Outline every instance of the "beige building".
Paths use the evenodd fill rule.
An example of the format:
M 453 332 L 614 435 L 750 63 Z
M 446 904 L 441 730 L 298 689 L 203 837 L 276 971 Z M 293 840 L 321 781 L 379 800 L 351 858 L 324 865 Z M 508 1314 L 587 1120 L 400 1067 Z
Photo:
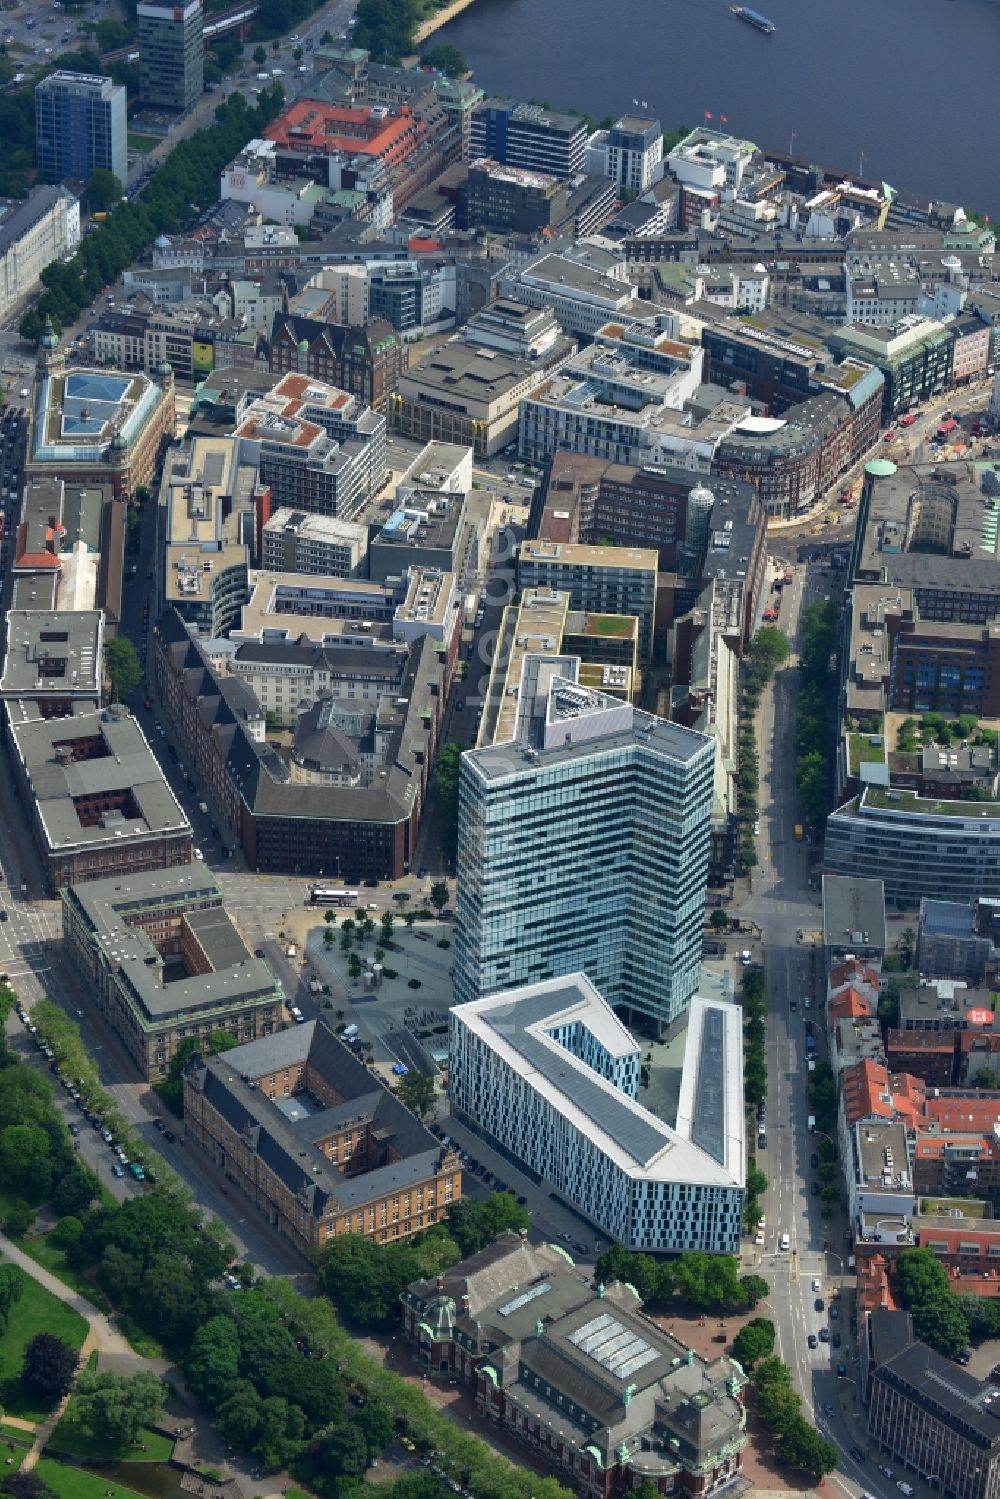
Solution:
M 164 605 L 176 607 L 182 618 L 203 634 L 217 636 L 225 633 L 237 618 L 247 596 L 248 548 L 243 536 L 252 509 L 257 480 L 256 468 L 239 463 L 237 440 L 229 436 L 195 436 L 183 450 L 171 454 L 164 471 L 161 490 L 165 547 L 165 573 L 162 584 Z
M 476 458 L 491 457 L 517 438 L 520 402 L 539 381 L 540 363 L 457 338 L 432 349 L 419 363 L 401 374 L 397 390 L 389 397 L 388 414 L 392 429 L 415 440 L 472 447 Z M 568 357 L 574 346 L 567 340 L 556 341 L 540 368 L 550 368 Z
M 74 252 L 79 243 L 81 234 L 79 201 L 62 185 L 35 187 L 25 202 L 14 206 L 0 222 L 0 314 L 6 317 L 19 301 L 38 287 L 42 270 L 50 264 Z
M 180 1042 L 222 1031 L 245 1043 L 270 1034 L 282 1021 L 283 991 L 264 962 L 250 953 L 222 907 L 222 892 L 203 862 L 184 867 L 71 886 L 62 892 L 63 936 L 70 962 L 79 975 L 90 1002 L 117 1034 L 141 1076 L 151 1081 L 164 1076 Z

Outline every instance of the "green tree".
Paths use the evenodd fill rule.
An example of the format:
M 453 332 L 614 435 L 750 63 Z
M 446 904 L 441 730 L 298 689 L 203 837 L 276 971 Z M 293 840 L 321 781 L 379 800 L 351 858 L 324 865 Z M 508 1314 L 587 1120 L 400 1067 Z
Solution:
M 34 1222 L 36 1215 L 35 1209 L 27 1202 L 22 1199 L 13 1199 L 8 1205 L 3 1220 L 3 1231 L 12 1239 L 22 1238 L 27 1234 Z
M 371 1400 L 352 1418 L 365 1439 L 369 1460 L 375 1458 L 388 1447 L 394 1437 L 394 1422 L 393 1413 L 382 1400 Z
M 828 1473 L 836 1470 L 839 1459 L 838 1448 L 826 1439 L 800 1414 L 796 1414 L 783 1422 L 779 1430 L 777 1445 L 777 1452 L 782 1461 L 794 1467 L 801 1468 L 818 1482 Z
M 447 854 L 454 856 L 457 850 L 458 828 L 458 796 L 459 776 L 462 748 L 457 743 L 450 741 L 439 749 L 435 762 L 435 776 L 442 817 L 442 846 Z
M 768 680 L 775 671 L 787 661 L 789 654 L 789 643 L 782 631 L 776 625 L 763 625 L 755 633 L 750 643 L 748 654 L 752 666 Z
M 902 1305 L 912 1313 L 915 1335 L 944 1356 L 951 1357 L 962 1349 L 968 1340 L 969 1329 L 958 1300 L 951 1287 L 946 1270 L 929 1248 L 904 1249 L 897 1258 L 896 1267 Z
M 101 1371 L 86 1369 L 78 1377 L 75 1392 L 75 1406 L 77 1418 L 85 1430 L 114 1451 L 134 1446 L 141 1427 L 151 1425 L 159 1419 L 167 1391 L 164 1382 L 150 1370 L 141 1370 L 128 1377 L 111 1370 Z
M 218 1405 L 227 1389 L 233 1385 L 239 1375 L 240 1348 L 237 1326 L 229 1316 L 216 1316 L 196 1329 L 184 1365 L 187 1383 L 194 1393 L 214 1407 Z
M 335 1428 L 323 1441 L 321 1450 L 324 1466 L 334 1473 L 360 1478 L 366 1471 L 369 1460 L 368 1447 L 364 1434 L 352 1420 Z
M 432 883 L 430 894 L 430 900 L 433 907 L 440 913 L 448 904 L 450 898 L 447 880 L 439 880 Z
M 254 1450 L 266 1468 L 274 1470 L 286 1467 L 302 1450 L 305 1444 L 305 1417 L 300 1407 L 279 1396 L 270 1396 L 262 1401 L 258 1434 Z
M 752 1308 L 767 1298 L 770 1292 L 770 1285 L 763 1277 L 751 1274 L 739 1277 L 739 1284 L 742 1291 L 745 1304 Z
M 439 44 L 422 53 L 420 60 L 423 65 L 443 72 L 450 78 L 458 78 L 464 76 L 470 69 L 464 54 L 458 48 L 448 44 Z
M 362 964 L 360 958 L 356 952 L 351 952 L 348 963 L 348 972 L 352 982 L 356 982 L 361 976 L 362 970 Z
M 262 68 L 267 61 L 267 54 L 266 50 L 263 46 L 258 44 L 255 48 L 252 54 L 252 58 L 258 68 Z
M 122 184 L 116 175 L 106 168 L 98 167 L 92 171 L 87 183 L 86 192 L 90 212 L 107 211 L 122 198 Z
M 455 1241 L 463 1258 L 477 1252 L 509 1230 L 517 1233 L 526 1232 L 530 1226 L 530 1216 L 525 1208 L 518 1204 L 512 1193 L 496 1192 L 484 1199 L 464 1198 L 449 1207 L 447 1218 L 448 1233 Z
M 250 1380 L 238 1380 L 230 1389 L 229 1394 L 216 1409 L 216 1422 L 220 1432 L 227 1442 L 236 1448 L 248 1448 L 257 1438 L 260 1429 L 262 1413 L 262 1401 Z
M 124 635 L 117 635 L 107 642 L 104 652 L 106 676 L 108 680 L 112 699 L 119 702 L 125 701 L 129 695 L 139 684 L 142 679 L 142 669 L 136 649 L 130 640 Z
M 179 1043 L 171 1059 L 166 1077 L 154 1085 L 155 1090 L 178 1118 L 183 1117 L 183 1072 L 192 1055 L 198 1052 L 207 1055 L 220 1054 L 238 1045 L 238 1039 L 228 1032 L 216 1031 L 204 1038 L 187 1037 Z
M 382 913 L 380 920 L 382 935 L 381 939 L 386 945 L 391 941 L 394 923 L 394 916 L 391 911 L 387 910 Z
M 713 929 L 719 932 L 726 931 L 729 925 L 729 918 L 725 911 L 717 908 L 712 911 L 710 918 L 710 924 Z
M 433 1106 L 435 1095 L 434 1081 L 432 1077 L 415 1069 L 411 1069 L 406 1075 L 400 1078 L 393 1091 L 403 1104 L 421 1119 Z
M 405 1243 L 379 1246 L 357 1235 L 343 1235 L 327 1245 L 320 1259 L 320 1286 L 335 1304 L 343 1307 L 361 1326 L 382 1329 L 394 1325 L 398 1317 L 398 1300 L 406 1286 L 423 1274 L 432 1274 L 458 1258 L 454 1244 L 445 1236 L 430 1236 L 420 1245 Z
M 6 1188 L 12 1192 L 27 1197 L 38 1172 L 39 1166 L 49 1155 L 52 1147 L 50 1138 L 43 1127 L 35 1125 L 8 1125 L 0 1131 L 0 1179 Z
M 775 1346 L 775 1328 L 772 1322 L 764 1318 L 752 1318 L 739 1331 L 733 1341 L 732 1350 L 733 1355 L 749 1373 L 758 1362 L 772 1354 Z

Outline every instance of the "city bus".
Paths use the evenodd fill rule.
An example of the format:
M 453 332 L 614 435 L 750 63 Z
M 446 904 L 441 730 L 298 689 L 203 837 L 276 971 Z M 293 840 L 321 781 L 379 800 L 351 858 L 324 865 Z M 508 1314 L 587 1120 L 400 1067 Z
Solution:
M 310 887 L 310 891 L 308 904 L 332 907 L 348 907 L 356 904 L 360 893 L 356 890 L 325 887 L 315 885 Z

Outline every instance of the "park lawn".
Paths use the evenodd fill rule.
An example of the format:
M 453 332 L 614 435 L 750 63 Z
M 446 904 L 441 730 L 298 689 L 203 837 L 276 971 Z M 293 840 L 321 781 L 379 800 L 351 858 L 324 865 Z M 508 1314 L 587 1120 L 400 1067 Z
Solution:
M 34 1439 L 34 1432 L 0 1420 L 0 1438 L 22 1442 L 30 1447 Z
M 135 1491 L 111 1481 L 105 1476 L 97 1476 L 82 1469 L 65 1465 L 55 1460 L 41 1456 L 33 1472 L 54 1492 L 58 1499 L 105 1499 L 105 1495 L 110 1495 L 114 1499 L 141 1499 Z
M 126 1339 L 135 1353 L 142 1357 L 153 1359 L 166 1357 L 165 1349 L 153 1336 L 140 1327 L 129 1314 L 118 1312 L 116 1316 L 116 1322 L 119 1330 Z
M 144 152 L 148 152 L 161 143 L 161 138 L 148 135 L 129 131 L 127 135 L 127 145 L 132 149 Z
M 87 1298 L 99 1310 L 110 1313 L 111 1307 L 102 1290 L 82 1272 L 71 1267 L 67 1264 L 65 1251 L 52 1244 L 47 1236 L 25 1238 L 19 1241 L 19 1247 L 33 1259 L 71 1289 Z
M 56 1335 L 71 1347 L 80 1348 L 88 1331 L 84 1318 L 34 1281 L 27 1278 L 23 1295 L 12 1306 L 5 1335 L 0 1341 L 0 1398 L 7 1413 L 35 1421 L 42 1421 L 50 1412 L 33 1404 L 33 1398 L 21 1386 L 19 1376 L 25 1347 L 36 1334 L 43 1331 Z
M 111 1450 L 91 1433 L 79 1427 L 74 1417 L 74 1402 L 72 1398 L 66 1412 L 55 1428 L 46 1449 L 82 1459 L 93 1458 L 148 1462 L 168 1462 L 173 1449 L 173 1439 L 163 1434 L 145 1428 L 141 1430 L 138 1442 L 129 1449 Z

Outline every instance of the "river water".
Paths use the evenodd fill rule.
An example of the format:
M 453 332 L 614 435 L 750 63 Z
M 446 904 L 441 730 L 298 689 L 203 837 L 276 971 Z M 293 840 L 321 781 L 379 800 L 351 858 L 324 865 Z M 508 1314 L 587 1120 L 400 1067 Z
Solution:
M 478 0 L 432 38 L 461 48 L 485 91 L 586 110 L 596 117 L 632 111 L 634 98 L 668 129 L 727 116 L 726 128 L 768 149 L 783 150 L 857 173 L 863 160 L 864 173 L 895 186 L 959 203 L 969 210 L 1000 216 L 1000 0 L 749 0 L 777 25 L 773 36 L 762 35 L 730 14 L 728 0 Z

